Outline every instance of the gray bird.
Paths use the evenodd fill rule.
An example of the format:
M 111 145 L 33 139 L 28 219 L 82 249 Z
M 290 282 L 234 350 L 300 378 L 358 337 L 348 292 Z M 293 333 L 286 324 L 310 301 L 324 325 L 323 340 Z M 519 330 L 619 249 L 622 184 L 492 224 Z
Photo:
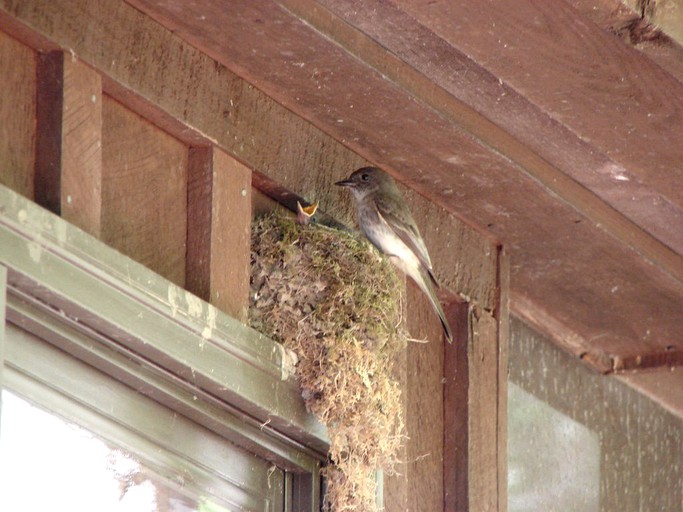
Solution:
M 353 172 L 349 178 L 335 183 L 336 185 L 349 188 L 353 195 L 357 209 L 359 226 L 364 235 L 383 253 L 389 257 L 393 264 L 410 277 L 428 297 L 441 322 L 446 339 L 452 343 L 452 333 L 434 289 L 434 285 L 438 286 L 432 270 L 432 266 L 427 249 L 406 202 L 399 191 L 393 178 L 378 168 L 372 167 L 364 167 Z

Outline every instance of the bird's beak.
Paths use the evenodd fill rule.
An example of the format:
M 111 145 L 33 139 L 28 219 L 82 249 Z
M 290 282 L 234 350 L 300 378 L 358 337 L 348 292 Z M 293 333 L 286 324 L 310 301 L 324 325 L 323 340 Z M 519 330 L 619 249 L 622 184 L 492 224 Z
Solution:
M 352 187 L 354 184 L 354 182 L 348 179 L 344 180 L 342 180 L 335 183 L 335 185 L 343 187 Z

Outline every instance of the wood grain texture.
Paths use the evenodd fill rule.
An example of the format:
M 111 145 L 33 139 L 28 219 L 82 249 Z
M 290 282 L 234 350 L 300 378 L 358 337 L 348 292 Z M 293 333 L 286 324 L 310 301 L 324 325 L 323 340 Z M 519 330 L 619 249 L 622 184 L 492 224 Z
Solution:
M 678 207 L 683 204 L 683 191 L 670 189 L 672 173 L 680 178 L 679 162 L 683 156 L 683 148 L 671 142 L 683 136 L 683 124 L 674 121 L 683 103 L 683 90 L 675 79 L 648 59 L 590 23 L 585 23 L 566 2 L 559 0 L 541 2 L 506 0 L 480 5 L 457 1 L 430 1 L 428 7 L 425 0 L 404 0 L 400 4 L 404 11 L 430 27 L 432 31 L 455 48 L 461 50 L 516 90 L 523 90 L 527 98 L 602 151 L 611 156 L 628 171 L 630 178 L 643 180 Z M 651 153 L 639 150 L 644 137 L 647 141 Z M 538 72 L 542 61 L 544 73 Z M 606 87 L 617 82 L 620 87 Z M 601 66 L 590 66 L 599 61 Z
M 103 100 L 103 127 L 102 150 L 103 167 L 102 188 L 102 240 L 176 284 L 183 286 L 185 281 L 185 260 L 187 221 L 187 173 L 188 147 L 130 111 L 114 100 L 105 96 Z
M 676 17 L 683 18 L 683 11 L 679 7 L 676 15 L 670 10 L 679 0 L 672 2 L 666 1 L 646 2 L 650 5 L 643 17 L 642 9 L 635 4 L 641 3 L 640 0 L 628 0 L 623 2 L 619 0 L 568 0 L 569 4 L 587 19 L 594 23 L 604 31 L 619 38 L 624 44 L 632 46 L 679 80 L 683 82 L 683 19 L 678 23 L 679 27 L 676 31 Z M 677 44 L 672 40 L 677 40 Z M 663 9 L 659 8 L 666 5 Z
M 468 355 L 469 345 L 469 316 L 467 303 L 453 303 L 445 310 L 454 334 L 454 345 L 444 347 L 444 399 L 443 404 L 444 414 L 444 458 L 443 463 L 444 485 L 443 512 L 467 512 L 469 505 L 469 427 L 469 360 Z
M 62 139 L 61 184 L 61 214 L 63 218 L 94 236 L 99 237 L 101 232 L 102 170 L 102 90 L 101 75 L 68 54 L 63 57 L 63 116 Z
M 413 282 L 409 281 L 407 285 L 407 309 L 410 313 L 407 318 L 407 326 L 412 336 L 419 340 L 428 340 L 428 343 L 409 343 L 407 351 L 407 382 L 403 392 L 407 394 L 406 415 L 406 431 L 408 438 L 406 471 L 407 475 L 407 510 L 416 512 L 426 510 L 440 510 L 443 506 L 443 434 L 444 430 L 443 407 L 443 372 L 444 342 L 440 324 L 428 301 Z
M 509 325 L 509 262 L 507 254 L 499 249 L 497 253 L 497 289 L 499 300 L 495 311 L 491 313 L 465 303 L 453 303 L 446 309 L 455 334 L 454 346 L 446 346 L 444 352 L 444 420 L 443 465 L 444 485 L 443 510 L 450 512 L 481 511 L 495 510 L 501 512 L 507 511 L 507 407 L 508 351 Z
M 400 355 L 395 367 L 396 376 L 402 389 L 401 397 L 407 438 L 400 456 L 401 462 L 393 475 L 385 475 L 383 488 L 384 510 L 390 512 L 441 510 L 443 506 L 444 480 L 444 411 L 442 402 L 444 395 L 444 351 L 454 347 L 445 345 L 439 321 L 427 299 L 412 281 L 407 279 L 405 311 L 411 311 L 406 316 L 406 326 L 414 339 L 423 342 L 410 342 L 404 352 Z M 467 407 L 466 398 L 463 404 Z
M 503 483 L 498 481 L 498 431 L 499 396 L 498 365 L 499 360 L 497 322 L 493 316 L 475 308 L 470 311 L 470 340 L 468 357 L 469 383 L 469 457 L 468 472 L 469 512 L 504 510 L 506 504 L 498 502 L 499 488 Z
M 0 70 L 0 90 L 3 96 L 0 102 L 0 183 L 30 199 L 34 198 L 35 132 L 36 100 L 36 55 L 34 51 L 0 31 Z
M 217 148 L 205 148 L 191 148 L 189 153 L 188 212 L 188 224 L 186 270 L 186 288 L 201 298 L 243 322 L 247 319 L 250 267 L 250 233 L 252 216 L 251 207 L 251 170 Z
M 627 215 L 672 248 L 683 248 L 683 237 L 668 219 L 674 213 L 683 223 L 683 215 L 662 190 L 656 192 L 648 182 L 628 177 L 626 169 L 604 152 L 599 151 L 516 90 L 504 83 L 494 74 L 433 32 L 429 26 L 418 23 L 404 10 L 409 8 L 382 1 L 361 2 L 357 0 L 281 0 L 284 5 L 343 45 L 352 53 L 398 82 L 488 145 L 509 157 L 556 194 L 572 203 L 579 211 L 598 222 L 624 235 L 624 240 L 657 261 L 661 260 L 665 263 L 673 257 L 663 248 L 657 248 L 657 241 L 627 220 Z M 646 201 L 649 206 L 660 210 L 660 215 L 647 214 L 641 202 Z M 571 49 L 579 55 L 583 49 L 578 44 Z M 347 23 L 334 23 L 334 16 L 338 16 Z M 330 12 L 316 7 L 322 3 Z M 386 57 L 386 47 L 394 54 Z M 596 201 L 596 195 L 606 203 Z M 413 41 L 422 42 L 417 48 Z M 650 200 L 657 196 L 656 204 Z
M 496 382 L 497 404 L 496 418 L 497 430 L 496 448 L 497 454 L 497 495 L 499 512 L 506 512 L 509 500 L 508 495 L 508 410 L 509 351 L 510 337 L 510 274 L 511 258 L 507 249 L 501 246 L 497 248 L 497 276 L 498 304 L 494 313 L 497 324 L 497 378 Z

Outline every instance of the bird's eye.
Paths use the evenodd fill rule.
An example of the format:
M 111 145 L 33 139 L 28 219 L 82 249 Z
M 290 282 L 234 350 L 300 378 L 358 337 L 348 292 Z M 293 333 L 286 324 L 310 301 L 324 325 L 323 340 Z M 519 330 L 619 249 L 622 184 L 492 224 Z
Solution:
M 364 181 L 368 181 L 370 177 L 369 174 L 366 173 L 361 175 L 361 179 Z

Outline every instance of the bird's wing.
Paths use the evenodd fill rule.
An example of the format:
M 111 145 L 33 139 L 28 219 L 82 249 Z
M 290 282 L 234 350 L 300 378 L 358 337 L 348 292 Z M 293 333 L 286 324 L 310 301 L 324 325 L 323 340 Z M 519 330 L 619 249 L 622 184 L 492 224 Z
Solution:
M 409 212 L 405 209 L 403 215 L 400 210 L 397 215 L 394 208 L 389 208 L 387 202 L 380 197 L 376 197 L 374 202 L 379 215 L 391 228 L 396 234 L 413 252 L 418 258 L 432 279 L 436 282 L 432 273 L 432 264 L 426 247 L 413 218 Z

